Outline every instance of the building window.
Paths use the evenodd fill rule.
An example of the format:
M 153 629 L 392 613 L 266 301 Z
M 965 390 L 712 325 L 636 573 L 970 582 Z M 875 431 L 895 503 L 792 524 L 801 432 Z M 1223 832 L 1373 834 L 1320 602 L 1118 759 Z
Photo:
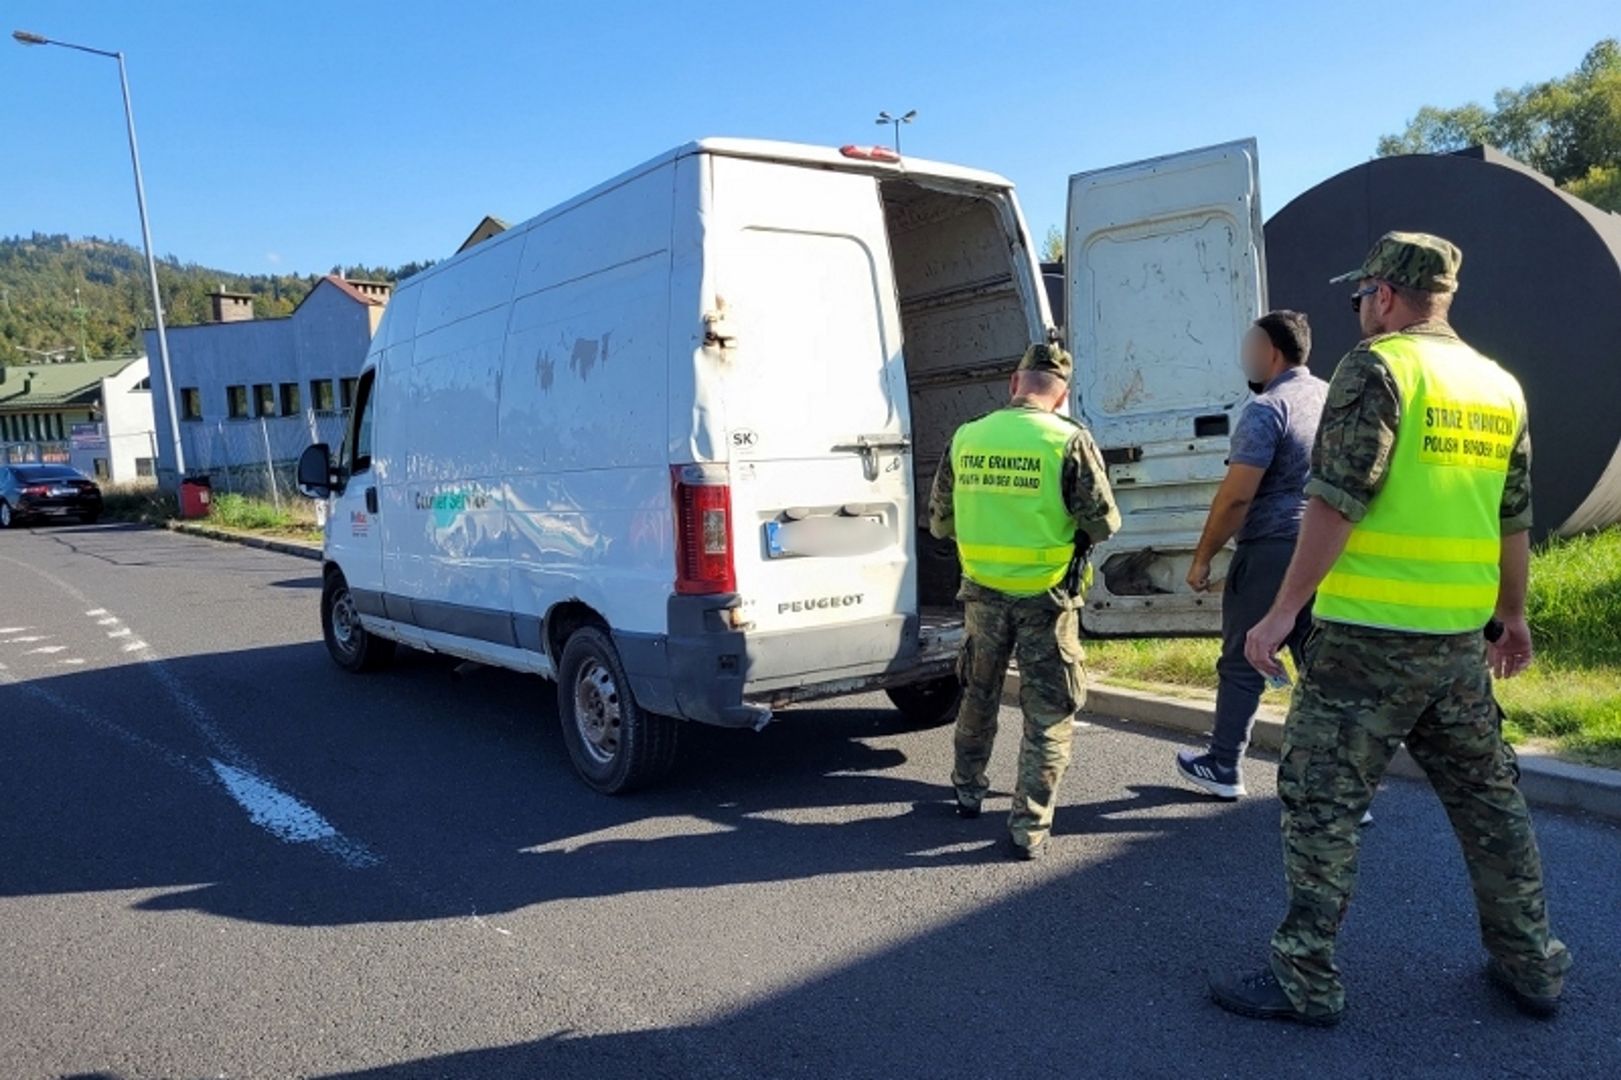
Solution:
M 148 377 L 143 379 L 130 389 L 133 392 L 140 392 L 144 391 L 149 392 L 151 389 L 150 378 Z
M 342 409 L 346 411 L 353 408 L 355 401 L 355 394 L 358 378 L 345 378 L 340 381 L 340 397 Z
M 329 413 L 335 411 L 334 389 L 332 380 L 328 379 L 311 380 L 310 386 L 312 405 L 316 412 Z
M 227 403 L 227 414 L 230 419 L 245 419 L 250 417 L 248 391 L 246 386 L 237 385 L 226 387 Z
M 104 481 L 109 478 L 109 464 L 108 459 L 102 458 L 93 459 L 94 474 L 96 479 Z
M 136 476 L 142 478 L 150 478 L 155 476 L 155 463 L 153 457 L 135 458 L 135 468 Z
M 276 392 L 273 384 L 254 384 L 254 399 L 256 407 L 256 415 L 260 417 L 273 417 L 277 415 L 276 406 Z
M 295 383 L 281 383 L 280 388 L 280 403 L 282 416 L 298 416 L 301 412 L 301 401 L 300 384 Z
M 200 390 L 194 387 L 190 387 L 181 389 L 181 420 L 197 421 L 202 419 L 202 402 Z

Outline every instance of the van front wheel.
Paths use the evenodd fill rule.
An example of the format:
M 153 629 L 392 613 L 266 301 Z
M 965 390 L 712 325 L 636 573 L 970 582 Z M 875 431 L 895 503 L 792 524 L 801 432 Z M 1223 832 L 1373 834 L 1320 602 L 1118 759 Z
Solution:
M 380 670 L 388 665 L 395 653 L 395 642 L 372 635 L 363 626 L 351 592 L 341 574 L 333 573 L 327 576 L 322 589 L 321 615 L 323 634 L 330 656 L 341 668 L 353 673 Z
M 962 694 L 962 688 L 955 675 L 928 681 L 887 688 L 886 694 L 908 723 L 919 728 L 937 727 L 951 722 L 955 719 Z
M 603 630 L 588 626 L 575 631 L 564 646 L 558 676 L 558 707 L 564 740 L 575 769 L 592 788 L 607 794 L 620 794 L 649 784 L 669 771 L 675 760 L 680 720 L 643 711 L 635 702 L 628 679 L 610 638 Z

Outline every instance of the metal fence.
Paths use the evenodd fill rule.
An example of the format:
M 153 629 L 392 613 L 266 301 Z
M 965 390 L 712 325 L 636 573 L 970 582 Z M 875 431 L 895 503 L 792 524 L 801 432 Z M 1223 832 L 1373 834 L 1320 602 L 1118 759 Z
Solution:
M 295 483 L 297 459 L 310 444 L 322 441 L 332 447 L 335 456 L 343 440 L 348 419 L 347 414 L 306 412 L 303 416 L 273 417 L 217 421 L 189 421 L 181 423 L 187 476 L 208 476 L 214 493 L 235 493 L 263 499 L 280 506 L 298 496 Z

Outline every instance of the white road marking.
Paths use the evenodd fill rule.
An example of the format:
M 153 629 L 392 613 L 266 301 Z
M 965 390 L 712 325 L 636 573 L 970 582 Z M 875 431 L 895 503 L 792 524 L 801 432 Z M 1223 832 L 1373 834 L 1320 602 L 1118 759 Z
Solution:
M 87 662 L 81 658 L 66 658 L 57 660 L 58 665 L 73 666 L 83 665 Z
M 492 929 L 496 932 L 505 936 L 512 936 L 512 931 L 503 927 L 489 923 L 474 910 L 471 914 L 473 921 L 482 928 L 487 928 Z
M 254 822 L 285 841 L 309 843 L 355 869 L 379 865 L 383 859 L 361 843 L 345 837 L 314 810 L 264 779 L 265 774 L 215 721 L 209 713 L 145 641 L 134 640 L 122 645 L 122 652 L 144 652 L 140 664 L 157 681 L 218 756 L 207 758 L 211 771 L 192 758 L 111 721 L 103 715 L 59 697 L 35 682 L 22 682 L 8 672 L 0 677 L 0 683 L 13 685 L 115 737 L 154 754 L 172 766 L 211 786 L 222 784 Z M 83 604 L 89 599 L 71 583 L 20 560 L 0 554 L 0 562 L 10 563 L 43 579 Z M 88 616 L 106 616 L 106 608 L 87 609 Z
M 257 775 L 210 758 L 209 763 L 225 788 L 247 813 L 250 821 L 283 841 L 291 843 L 314 843 L 336 855 L 352 866 L 368 866 L 378 862 L 376 856 L 347 840 L 315 810 Z
M 32 627 L 21 626 L 19 627 L 8 627 L 0 628 L 0 634 L 13 634 L 26 632 Z
M 109 638 L 117 638 L 130 636 L 133 632 L 129 627 L 124 627 L 119 629 L 106 632 Z
M 49 655 L 61 652 L 66 651 L 66 647 L 62 646 L 43 646 L 24 651 L 23 655 Z
M 97 619 L 97 624 L 105 626 L 116 625 L 121 621 L 118 617 L 110 616 L 105 618 Z
M 27 644 L 47 640 L 50 635 L 17 636 L 0 642 L 0 644 Z

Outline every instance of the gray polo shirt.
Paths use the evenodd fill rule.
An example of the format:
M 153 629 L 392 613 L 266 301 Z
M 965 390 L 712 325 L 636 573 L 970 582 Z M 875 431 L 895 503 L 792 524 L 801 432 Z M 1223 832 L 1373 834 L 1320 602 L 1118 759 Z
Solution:
M 1310 475 L 1311 451 L 1324 406 L 1328 384 L 1303 366 L 1283 372 L 1246 406 L 1231 438 L 1229 463 L 1265 469 L 1265 473 L 1237 537 L 1238 542 L 1297 539 L 1306 500 L 1304 489 Z

